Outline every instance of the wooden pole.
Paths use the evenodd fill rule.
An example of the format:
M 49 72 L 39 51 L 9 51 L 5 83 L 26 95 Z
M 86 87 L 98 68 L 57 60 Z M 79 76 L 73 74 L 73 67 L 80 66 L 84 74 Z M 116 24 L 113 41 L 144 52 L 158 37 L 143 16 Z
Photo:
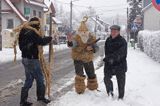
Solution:
M 50 42 L 49 47 L 49 63 L 51 63 L 51 61 L 52 55 L 51 57 L 52 51 L 52 44 L 54 43 Z M 49 35 L 51 38 L 52 34 L 52 13 L 50 13 L 50 28 Z

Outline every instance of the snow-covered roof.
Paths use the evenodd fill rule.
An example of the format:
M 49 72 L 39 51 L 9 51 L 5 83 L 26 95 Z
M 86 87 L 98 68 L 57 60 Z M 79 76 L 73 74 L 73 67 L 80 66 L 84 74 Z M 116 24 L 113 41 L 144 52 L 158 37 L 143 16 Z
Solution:
M 53 21 L 57 24 L 62 24 L 62 22 L 56 18 L 54 17 L 52 17 Z
M 47 8 L 46 4 L 44 2 L 40 2 L 29 0 L 25 0 L 26 3 L 38 6 L 45 8 Z
M 97 20 L 95 19 L 97 18 L 92 17 L 90 18 L 94 21 L 103 28 L 105 27 Z
M 48 12 L 50 8 L 51 10 L 51 11 L 55 17 L 55 15 L 56 11 L 54 5 L 52 1 L 51 2 L 47 2 L 45 3 L 50 5 L 46 5 L 49 7 L 47 8 L 46 9 L 45 7 L 44 12 Z
M 12 32 L 14 30 L 10 29 L 5 29 L 1 32 L 5 31 Z
M 22 21 L 27 21 L 25 18 L 18 10 L 11 2 L 10 0 L 5 0 L 5 1 L 11 8 L 18 16 Z
M 111 25 L 109 23 L 105 23 L 102 19 L 97 19 L 101 22 L 103 22 L 103 24 L 107 25 Z
M 3 11 L 0 13 L 7 14 L 11 12 L 3 12 Z

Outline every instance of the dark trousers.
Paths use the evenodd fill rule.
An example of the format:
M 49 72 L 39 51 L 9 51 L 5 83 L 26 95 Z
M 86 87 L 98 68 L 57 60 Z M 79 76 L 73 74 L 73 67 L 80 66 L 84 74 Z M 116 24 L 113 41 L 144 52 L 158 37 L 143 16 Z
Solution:
M 94 79 L 96 77 L 94 68 L 93 61 L 85 63 L 86 62 L 74 60 L 74 63 L 76 75 L 83 76 L 84 76 L 84 70 L 82 69 L 85 69 L 85 71 L 89 79 Z
M 20 103 L 23 103 L 27 101 L 28 96 L 28 92 L 29 90 L 32 86 L 34 79 L 36 80 L 37 88 L 37 99 L 43 99 L 45 96 L 45 91 L 44 78 L 41 68 L 40 63 L 38 59 L 29 59 L 23 58 L 22 61 L 22 63 L 25 69 L 25 74 L 26 78 L 23 88 L 22 86 L 21 95 L 21 99 Z
M 117 72 L 115 73 L 117 80 L 118 86 L 119 98 L 122 99 L 123 99 L 125 91 L 125 80 L 126 76 L 125 78 L 125 72 Z M 108 94 L 112 92 L 113 92 L 113 83 L 111 79 L 112 77 L 112 75 L 108 73 L 105 73 L 104 81 L 106 88 Z

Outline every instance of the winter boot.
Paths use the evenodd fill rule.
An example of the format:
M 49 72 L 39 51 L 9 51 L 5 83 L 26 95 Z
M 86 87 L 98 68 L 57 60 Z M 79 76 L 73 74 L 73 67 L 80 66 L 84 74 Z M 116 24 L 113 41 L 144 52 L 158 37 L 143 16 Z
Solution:
M 33 103 L 29 102 L 23 102 L 25 103 L 21 103 L 20 106 L 32 106 Z
M 29 89 L 22 87 L 21 92 L 20 106 L 31 106 L 33 104 L 29 102 L 27 102 L 28 94 Z
M 92 79 L 88 79 L 87 84 L 87 88 L 90 90 L 97 90 L 98 86 L 97 79 L 96 77 Z
M 113 98 L 114 97 L 114 93 L 112 92 L 108 92 L 108 94 L 107 92 L 108 96 Z
M 39 99 L 36 101 L 40 101 L 46 104 L 50 103 L 51 101 L 51 100 L 44 98 L 43 99 Z
M 86 88 L 84 80 L 85 80 L 85 76 L 80 76 L 76 75 L 75 80 L 75 89 L 78 94 L 80 94 L 84 93 L 84 92 Z

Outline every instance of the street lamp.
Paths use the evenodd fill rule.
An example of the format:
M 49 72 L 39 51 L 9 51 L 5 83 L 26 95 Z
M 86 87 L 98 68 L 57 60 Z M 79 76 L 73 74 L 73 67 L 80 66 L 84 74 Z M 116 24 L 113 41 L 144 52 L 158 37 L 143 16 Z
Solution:
M 74 1 L 71 0 L 70 5 L 70 29 L 72 32 L 72 14 L 73 2 L 80 1 L 78 0 L 72 0 Z

